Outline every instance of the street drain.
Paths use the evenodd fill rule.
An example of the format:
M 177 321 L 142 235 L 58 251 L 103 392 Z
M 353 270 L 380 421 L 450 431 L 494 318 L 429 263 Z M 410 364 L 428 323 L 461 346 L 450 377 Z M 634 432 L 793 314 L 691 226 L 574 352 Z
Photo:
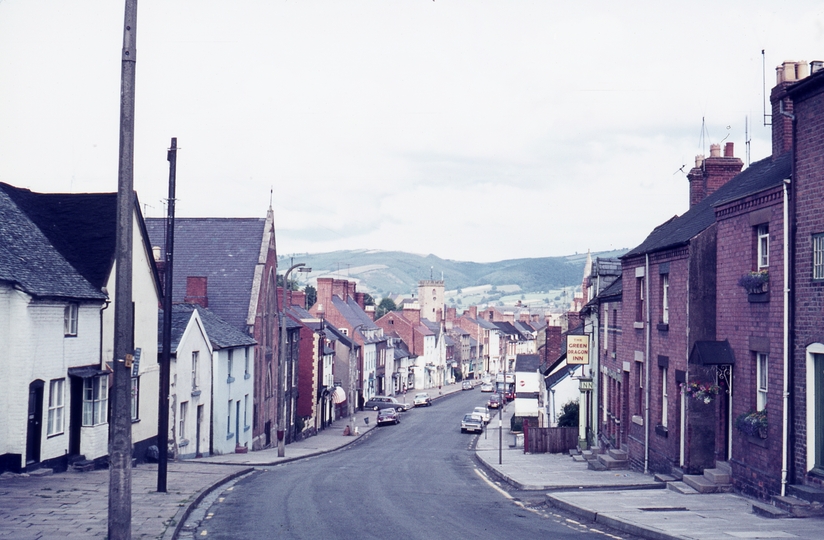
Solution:
M 652 507 L 648 508 L 638 508 L 642 511 L 653 512 L 661 512 L 684 511 L 688 511 L 687 507 Z

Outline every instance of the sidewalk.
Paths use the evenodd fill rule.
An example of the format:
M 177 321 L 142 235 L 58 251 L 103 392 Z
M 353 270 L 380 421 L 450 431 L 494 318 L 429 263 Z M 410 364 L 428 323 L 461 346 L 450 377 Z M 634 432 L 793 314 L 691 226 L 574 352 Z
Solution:
M 253 471 L 254 467 L 282 463 L 336 450 L 359 439 L 375 427 L 376 412 L 369 411 L 356 414 L 359 436 L 343 436 L 344 428 L 352 419 L 342 418 L 315 436 L 287 445 L 284 458 L 277 457 L 277 448 L 242 454 L 233 454 L 169 463 L 167 469 L 167 493 L 157 493 L 157 464 L 142 464 L 132 469 L 132 539 L 175 539 L 187 515 L 205 495 L 233 479 Z M 11 473 L 0 474 L 0 539 L 33 540 L 56 538 L 73 539 L 106 538 L 108 526 L 108 504 L 109 470 L 86 472 L 68 471 L 64 473 L 43 475 L 38 471 L 31 474 L 16 475 Z
M 549 503 L 595 522 L 646 538 L 671 539 L 716 540 L 720 538 L 793 538 L 824 539 L 824 518 L 800 518 L 769 519 L 753 514 L 750 499 L 734 494 L 699 494 L 685 495 L 664 488 L 663 484 L 653 480 L 652 476 L 628 470 L 594 471 L 588 469 L 586 463 L 576 462 L 567 454 L 523 454 L 523 448 L 510 448 L 513 438 L 508 432 L 512 406 L 503 418 L 503 446 L 499 453 L 499 434 L 497 417 L 489 424 L 488 433 L 479 436 L 476 447 L 476 458 L 490 474 L 522 490 L 546 491 Z

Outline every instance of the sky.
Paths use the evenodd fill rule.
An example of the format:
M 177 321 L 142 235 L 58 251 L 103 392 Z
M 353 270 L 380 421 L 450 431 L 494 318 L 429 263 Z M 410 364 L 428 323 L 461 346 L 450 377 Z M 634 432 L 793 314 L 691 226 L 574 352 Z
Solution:
M 703 1 L 680 2 L 420 0 L 329 1 L 263 0 L 140 0 L 138 4 L 134 184 L 146 217 L 164 216 L 169 174 L 166 152 L 172 137 L 178 138 L 176 213 L 177 217 L 264 217 L 271 202 L 275 217 L 278 254 L 317 253 L 346 249 L 397 250 L 457 260 L 484 262 L 636 247 L 655 226 L 688 210 L 688 172 L 698 154 L 709 154 L 709 144 L 731 142 L 745 164 L 770 155 L 770 128 L 764 126 L 764 89 L 775 85 L 775 67 L 785 60 L 824 60 L 824 4 L 817 1 Z M 124 3 L 108 0 L 0 0 L 0 181 L 41 192 L 116 192 Z

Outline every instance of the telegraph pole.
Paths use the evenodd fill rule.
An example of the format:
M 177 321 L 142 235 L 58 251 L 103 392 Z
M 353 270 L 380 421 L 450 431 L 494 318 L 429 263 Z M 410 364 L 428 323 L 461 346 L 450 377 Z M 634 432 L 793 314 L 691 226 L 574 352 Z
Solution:
M 134 351 L 133 335 L 132 290 L 132 242 L 134 211 L 133 169 L 134 151 L 134 112 L 136 45 L 137 0 L 126 0 L 124 22 L 121 74 L 121 95 L 118 180 L 116 223 L 116 279 L 114 317 L 114 353 L 112 365 L 114 382 L 111 394 L 111 418 L 109 428 L 110 475 L 108 505 L 108 540 L 131 540 L 131 459 L 130 376 L 132 355 Z
M 169 418 L 169 408 L 171 337 L 172 305 L 173 291 L 173 269 L 176 168 L 177 139 L 172 137 L 170 148 L 166 156 L 169 163 L 169 190 L 167 214 L 165 245 L 164 290 L 163 304 L 164 308 L 162 336 L 162 353 L 160 365 L 159 384 L 158 430 L 157 440 L 158 448 L 158 465 L 157 492 L 167 492 L 167 477 Z

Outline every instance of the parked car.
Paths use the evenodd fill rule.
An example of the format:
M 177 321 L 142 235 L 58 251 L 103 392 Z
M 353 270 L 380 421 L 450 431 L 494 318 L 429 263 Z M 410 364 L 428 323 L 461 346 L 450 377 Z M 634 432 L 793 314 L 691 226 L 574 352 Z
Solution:
M 474 408 L 472 414 L 480 414 L 485 424 L 489 424 L 491 416 L 487 407 L 480 406 Z
M 472 382 L 467 380 L 462 382 L 462 390 L 472 390 L 474 387 L 472 383 Z
M 378 426 L 385 424 L 398 424 L 400 421 L 400 414 L 398 410 L 394 408 L 385 408 L 379 410 L 377 416 L 376 422 Z
M 431 406 L 432 402 L 430 396 L 426 393 L 417 393 L 414 397 L 413 403 L 415 407 L 422 406 Z
M 365 409 L 369 409 L 377 411 L 382 409 L 391 408 L 399 412 L 409 409 L 408 406 L 399 402 L 396 398 L 385 396 L 374 396 L 366 402 L 364 406 Z
M 472 432 L 483 432 L 483 421 L 479 415 L 470 414 L 466 414 L 461 422 L 461 433 Z
M 501 407 L 502 403 L 501 397 L 500 395 L 496 393 L 497 394 L 492 394 L 489 398 L 487 406 L 489 407 L 487 408 L 493 408 L 497 409 L 497 408 Z
M 494 386 L 490 383 L 483 383 L 481 386 L 481 392 L 493 392 L 494 390 Z
M 514 400 L 516 396 L 514 390 L 508 390 L 504 395 L 505 401 L 510 402 Z

